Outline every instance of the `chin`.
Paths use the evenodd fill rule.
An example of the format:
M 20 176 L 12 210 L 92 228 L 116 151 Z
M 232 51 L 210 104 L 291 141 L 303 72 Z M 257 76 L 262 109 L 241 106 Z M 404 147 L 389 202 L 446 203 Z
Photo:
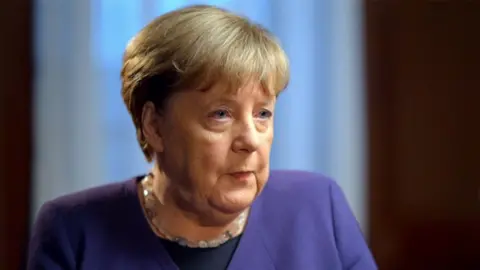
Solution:
M 256 196 L 256 192 L 250 191 L 248 193 L 244 191 L 243 192 L 239 191 L 229 192 L 231 194 L 226 194 L 220 198 L 214 199 L 210 201 L 210 204 L 218 211 L 222 213 L 227 215 L 238 214 L 249 208 L 253 202 Z

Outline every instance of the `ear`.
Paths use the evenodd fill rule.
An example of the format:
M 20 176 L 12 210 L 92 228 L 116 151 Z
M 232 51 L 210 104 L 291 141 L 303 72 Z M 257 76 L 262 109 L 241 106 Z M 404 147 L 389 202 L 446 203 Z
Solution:
M 155 153 L 159 153 L 164 151 L 164 141 L 163 137 L 161 133 L 161 126 L 163 123 L 163 118 L 157 111 L 153 102 L 149 102 L 151 101 L 145 103 L 142 109 L 142 131 L 146 141 L 149 146 Z

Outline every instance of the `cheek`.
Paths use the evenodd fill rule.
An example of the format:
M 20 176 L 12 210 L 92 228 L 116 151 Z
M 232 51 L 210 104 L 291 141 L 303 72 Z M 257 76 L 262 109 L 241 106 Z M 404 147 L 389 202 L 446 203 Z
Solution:
M 268 167 L 270 159 L 270 155 L 273 139 L 273 131 L 271 131 L 267 134 L 264 135 L 266 136 L 262 138 L 263 140 L 258 149 L 257 150 L 258 155 L 260 160 L 259 160 L 261 165 Z
M 196 137 L 192 144 L 195 161 L 191 164 L 195 167 L 195 169 L 198 173 L 202 172 L 202 176 L 203 175 L 207 177 L 210 175 L 220 173 L 223 168 L 227 158 L 228 153 L 230 146 L 228 138 L 224 135 L 218 134 L 214 134 L 207 132 L 198 132 Z
M 258 181 L 259 189 L 262 189 L 264 184 L 267 182 L 269 175 L 270 169 L 269 165 L 270 161 L 270 155 L 272 143 L 273 135 L 272 133 L 270 136 L 266 136 L 265 140 L 261 145 L 257 151 L 258 155 L 259 169 L 257 177 L 258 177 Z

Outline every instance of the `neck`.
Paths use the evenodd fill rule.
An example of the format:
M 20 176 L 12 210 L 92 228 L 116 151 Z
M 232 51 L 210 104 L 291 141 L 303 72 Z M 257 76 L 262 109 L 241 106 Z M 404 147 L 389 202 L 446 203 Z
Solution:
M 181 192 L 158 166 L 155 166 L 151 175 L 153 183 L 153 191 L 155 195 L 160 202 L 155 210 L 158 218 L 156 225 L 169 234 L 176 237 L 181 237 L 193 241 L 197 241 L 214 239 L 222 235 L 228 230 L 232 228 L 233 222 L 237 219 L 238 215 L 225 215 L 214 212 L 214 210 L 197 209 L 202 207 L 195 207 L 196 205 L 182 196 Z

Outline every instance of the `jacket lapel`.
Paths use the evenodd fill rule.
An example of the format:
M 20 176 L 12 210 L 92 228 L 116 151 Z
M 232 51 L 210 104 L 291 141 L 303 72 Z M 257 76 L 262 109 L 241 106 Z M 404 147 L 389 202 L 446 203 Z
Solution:
M 261 201 L 258 197 L 251 208 L 250 215 L 244 233 L 229 265 L 228 270 L 258 269 L 267 270 L 274 270 L 275 268 L 267 249 L 266 248 L 261 231 L 262 224 L 261 223 Z

